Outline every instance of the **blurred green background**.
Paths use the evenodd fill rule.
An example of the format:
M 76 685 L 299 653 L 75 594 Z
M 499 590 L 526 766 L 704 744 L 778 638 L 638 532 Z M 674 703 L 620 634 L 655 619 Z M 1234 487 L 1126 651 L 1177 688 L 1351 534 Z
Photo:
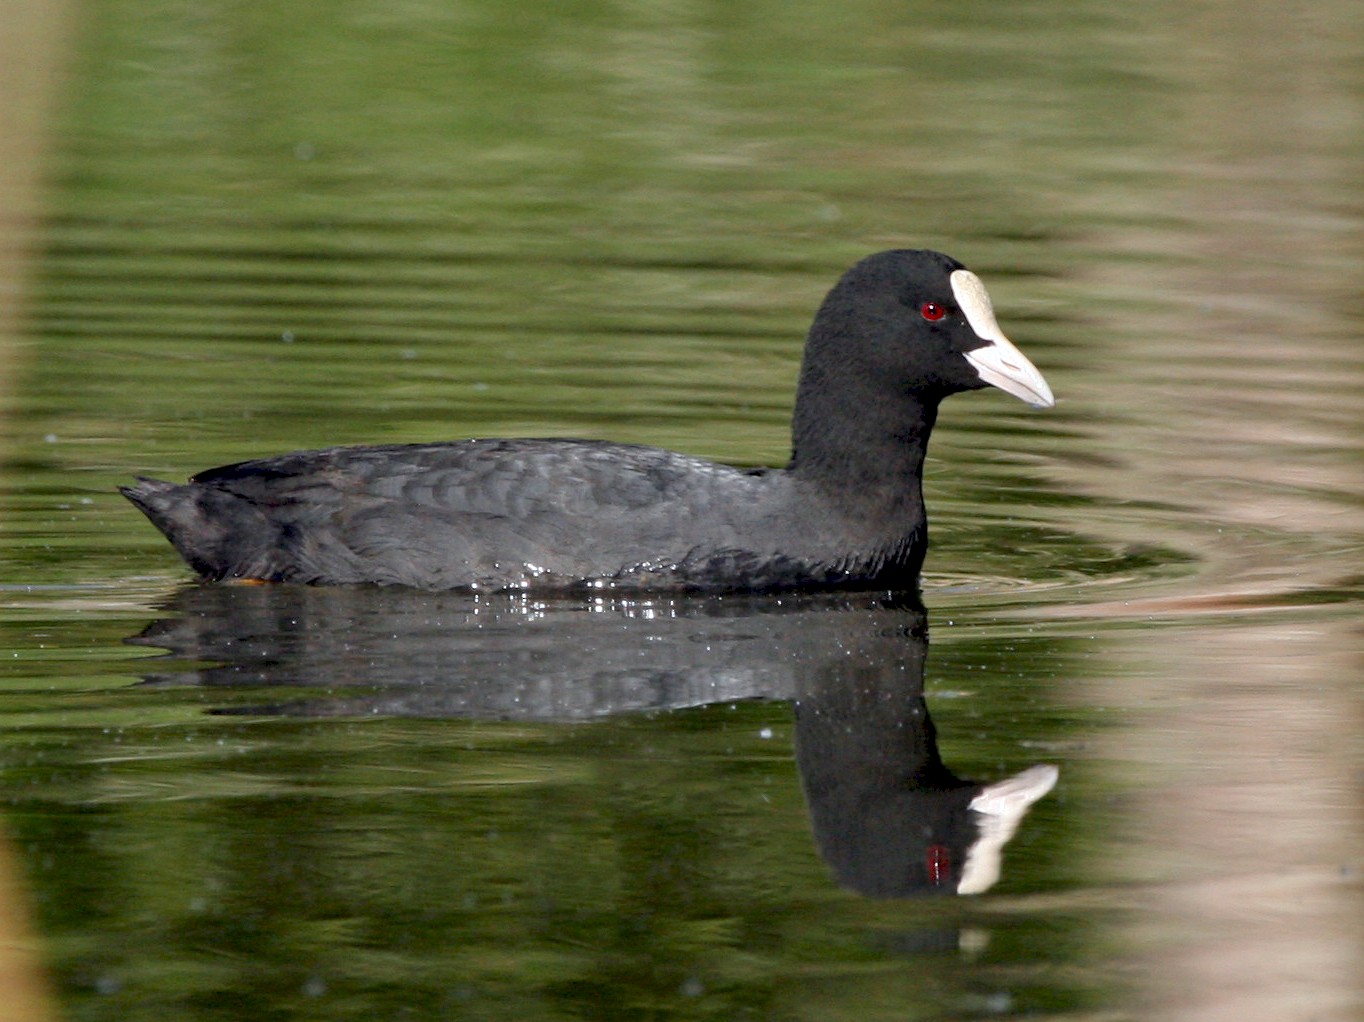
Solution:
M 108 3 L 0 6 L 3 133 L 0 476 L 0 757 L 17 895 L 29 909 L 26 969 L 43 962 L 56 1012 L 75 1018 L 1201 1018 L 1354 1020 L 1360 1003 L 1358 644 L 1364 219 L 1364 16 L 1358 3 L 668 3 Z M 892 246 L 943 248 L 989 284 L 1003 327 L 1042 369 L 1062 401 L 1044 416 L 997 395 L 966 395 L 944 408 L 927 475 L 934 541 L 924 585 L 935 637 L 927 687 L 949 766 L 991 779 L 1043 760 L 1062 764 L 1062 785 L 1024 824 L 998 892 L 969 902 L 873 903 L 836 889 L 810 843 L 785 703 L 741 703 L 579 724 L 516 721 L 272 720 L 206 716 L 221 697 L 187 683 L 137 687 L 146 651 L 124 646 L 189 579 L 171 549 L 113 490 L 137 472 L 178 478 L 209 465 L 297 447 L 490 435 L 575 435 L 654 443 L 748 465 L 782 462 L 801 337 L 826 287 L 860 255 Z

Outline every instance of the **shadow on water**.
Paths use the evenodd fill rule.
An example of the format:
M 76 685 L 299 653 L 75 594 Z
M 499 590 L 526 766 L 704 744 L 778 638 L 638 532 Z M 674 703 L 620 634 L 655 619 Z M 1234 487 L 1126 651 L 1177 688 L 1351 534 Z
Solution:
M 317 589 L 289 586 L 195 586 L 179 591 L 164 608 L 170 613 L 127 641 L 170 651 L 147 664 L 144 685 L 249 688 L 255 700 L 263 687 L 305 689 L 308 694 L 259 703 L 233 700 L 210 711 L 217 714 L 306 717 L 384 716 L 570 722 L 620 714 L 666 711 L 746 700 L 786 700 L 794 708 L 796 755 L 816 844 L 841 886 L 871 897 L 901 897 L 927 893 L 981 894 L 999 880 L 1002 850 L 1033 803 L 1051 790 L 1059 771 L 1043 764 L 990 784 L 959 777 L 943 763 L 923 691 L 928 634 L 926 611 L 915 597 L 888 595 L 805 594 L 777 597 L 724 596 L 646 599 L 533 599 L 520 594 L 421 593 L 396 589 Z

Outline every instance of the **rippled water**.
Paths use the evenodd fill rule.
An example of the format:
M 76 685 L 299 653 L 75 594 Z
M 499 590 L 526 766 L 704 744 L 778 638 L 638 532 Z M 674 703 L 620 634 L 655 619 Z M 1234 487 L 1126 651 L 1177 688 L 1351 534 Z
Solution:
M 75 1018 L 973 1018 L 1350 1020 L 1360 1016 L 1361 555 L 1364 87 L 1359 5 L 1231 6 L 759 4 L 724 10 L 669 3 L 537 12 L 418 3 L 208 10 L 175 3 L 101 5 L 78 18 L 28 275 L 26 332 L 11 348 L 0 444 L 0 762 L 8 872 L 7 968 L 40 965 L 55 1012 Z M 195 586 L 163 540 L 113 489 L 136 473 L 168 476 L 293 447 L 496 435 L 591 436 L 656 444 L 746 465 L 782 463 L 801 337 L 824 290 L 859 255 L 894 244 L 941 247 L 988 283 L 1003 326 L 1046 374 L 1061 402 L 1042 414 L 998 394 L 964 394 L 944 406 L 925 480 L 933 537 L 920 604 L 899 596 L 594 600 Z

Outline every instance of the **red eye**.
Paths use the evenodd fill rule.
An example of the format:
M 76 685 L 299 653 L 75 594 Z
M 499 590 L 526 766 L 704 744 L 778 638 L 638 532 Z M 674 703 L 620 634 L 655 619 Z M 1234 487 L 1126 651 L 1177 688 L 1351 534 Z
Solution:
M 946 315 L 946 311 L 945 307 L 937 303 L 931 302 L 925 302 L 921 307 L 921 313 L 924 319 L 931 322 L 935 322 L 940 320 Z

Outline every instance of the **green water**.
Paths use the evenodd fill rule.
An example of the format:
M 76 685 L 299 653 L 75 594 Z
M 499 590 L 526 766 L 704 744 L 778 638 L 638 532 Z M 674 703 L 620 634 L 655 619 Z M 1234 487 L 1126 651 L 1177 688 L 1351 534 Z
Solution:
M 1356 1019 L 1361 1009 L 1361 500 L 1364 27 L 1357 5 L 884 4 L 575 4 L 557 9 L 416 1 L 317 5 L 89 4 L 78 10 L 8 416 L 0 427 L 0 821 L 60 1016 L 81 1019 L 976 1019 Z M 855 258 L 895 245 L 942 248 L 981 274 L 1006 331 L 1045 373 L 1060 403 L 1042 414 L 995 392 L 960 396 L 943 407 L 926 477 L 933 540 L 923 585 L 931 648 L 897 645 L 915 620 L 905 608 L 675 601 L 501 602 L 356 593 L 205 593 L 115 486 L 300 447 L 500 435 L 581 436 L 650 443 L 745 465 L 782 463 L 801 339 L 821 295 Z M 845 675 L 869 692 L 900 692 L 919 672 L 945 766 L 985 783 L 1049 762 L 1061 778 L 1018 824 L 996 886 L 978 897 L 869 898 L 833 867 L 803 706 Z

